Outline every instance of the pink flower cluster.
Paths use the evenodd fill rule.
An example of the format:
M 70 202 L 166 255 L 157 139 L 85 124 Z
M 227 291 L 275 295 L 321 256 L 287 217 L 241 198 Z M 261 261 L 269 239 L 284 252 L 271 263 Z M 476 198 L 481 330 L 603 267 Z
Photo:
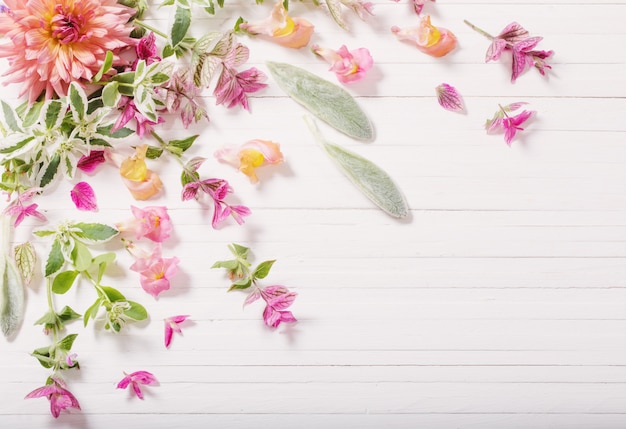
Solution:
M 280 285 L 274 285 L 262 288 L 257 286 L 248 296 L 243 304 L 245 306 L 254 302 L 261 298 L 265 301 L 266 305 L 263 314 L 263 318 L 266 325 L 273 328 L 277 327 L 282 323 L 290 323 L 297 322 L 297 320 L 290 311 L 286 310 L 295 300 L 298 293 L 289 291 L 287 287 Z

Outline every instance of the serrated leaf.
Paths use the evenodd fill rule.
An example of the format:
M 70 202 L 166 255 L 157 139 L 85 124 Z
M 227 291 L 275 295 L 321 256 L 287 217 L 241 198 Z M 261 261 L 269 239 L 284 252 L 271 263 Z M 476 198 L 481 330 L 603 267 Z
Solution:
M 146 320 L 148 316 L 147 310 L 140 304 L 136 302 L 132 301 L 128 301 L 131 307 L 123 312 L 128 317 L 136 321 Z
M 269 273 L 271 269 L 271 268 L 275 262 L 275 260 L 269 260 L 261 263 L 257 266 L 253 273 L 253 278 L 258 279 L 262 279 L 266 277 Z
M 65 271 L 57 274 L 54 279 L 52 285 L 52 292 L 59 294 L 65 294 L 72 286 L 75 280 L 79 273 L 78 271 L 72 271 Z
M 81 231 L 72 233 L 81 241 L 89 243 L 102 243 L 108 241 L 119 233 L 118 230 L 105 224 L 95 223 L 77 223 L 72 225 Z
M 45 276 L 47 277 L 52 275 L 59 271 L 63 267 L 65 260 L 64 256 L 61 249 L 61 242 L 56 238 L 53 242 L 46 264 L 45 271 Z
M 94 77 L 92 81 L 95 82 L 100 82 L 100 81 L 105 73 L 112 67 L 113 61 L 113 55 L 112 51 L 107 51 L 105 55 L 105 58 L 103 63 L 101 67 L 97 73 Z
M 69 86 L 68 92 L 68 96 L 72 113 L 73 119 L 78 122 L 84 118 L 86 113 L 88 101 L 86 96 L 83 90 L 79 87 L 77 83 L 73 82 Z
M 179 6 L 177 6 L 174 18 L 174 22 L 171 31 L 171 38 L 172 46 L 175 47 L 183 40 L 187 32 L 191 22 L 191 13 L 190 9 Z
M 17 132 L 21 132 L 21 129 L 18 124 L 17 118 L 14 111 L 12 107 L 4 101 L 1 102 L 5 122 L 8 128 L 12 131 Z
M 50 130 L 57 128 L 61 124 L 65 111 L 65 105 L 61 102 L 57 100 L 52 100 L 47 103 L 45 111 L 44 120 L 47 129 Z
M 272 75 L 280 87 L 291 97 L 306 108 L 317 117 L 345 134 L 356 139 L 367 141 L 373 139 L 374 132 L 370 121 L 351 95 L 346 91 L 338 86 L 315 75 L 301 68 L 284 63 L 268 62 L 267 65 Z
M 30 242 L 26 242 L 14 247 L 14 259 L 18 270 L 25 284 L 29 284 L 32 280 L 34 273 L 36 261 L 37 260 L 34 248 Z
M 409 212 L 407 204 L 403 194 L 386 172 L 372 162 L 357 154 L 323 139 L 311 117 L 306 117 L 307 123 L 318 141 L 343 173 L 373 202 L 384 211 L 393 217 L 400 218 L 406 217 Z
M 111 81 L 104 86 L 102 93 L 102 101 L 105 106 L 110 107 L 116 107 L 118 103 L 121 96 L 118 90 L 119 88 L 119 81 Z
M 59 153 L 55 153 L 50 161 L 46 167 L 45 171 L 40 181 L 39 186 L 43 188 L 52 182 L 58 171 L 59 166 L 61 161 L 61 157 Z
M 22 148 L 30 142 L 34 140 L 34 136 L 30 136 L 9 147 L 0 150 L 0 154 L 8 154 L 16 151 Z
M 342 9 L 341 5 L 342 5 L 341 1 L 337 0 L 324 0 L 332 17 L 337 24 L 344 30 L 348 31 L 348 28 L 342 16 Z

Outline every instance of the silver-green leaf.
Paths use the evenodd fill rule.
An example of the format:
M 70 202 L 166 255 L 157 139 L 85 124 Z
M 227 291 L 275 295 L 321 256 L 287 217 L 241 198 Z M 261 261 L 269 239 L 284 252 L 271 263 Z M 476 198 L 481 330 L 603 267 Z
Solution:
M 10 217 L 5 215 L 0 215 L 2 224 L 1 233 L 2 244 L 0 247 L 0 328 L 6 337 L 12 337 L 19 329 L 24 313 L 24 289 L 22 279 L 9 252 Z
M 353 152 L 325 140 L 321 135 L 316 125 L 310 117 L 306 117 L 307 124 L 318 141 L 340 169 L 366 196 L 380 208 L 391 216 L 398 218 L 403 218 L 407 216 L 409 211 L 405 197 L 401 191 L 386 172 L 372 162 Z
M 284 63 L 268 62 L 267 65 L 272 75 L 282 89 L 291 97 L 306 108 L 317 117 L 343 133 L 358 140 L 368 141 L 373 139 L 374 133 L 371 122 L 352 96 L 342 88 L 303 69 Z

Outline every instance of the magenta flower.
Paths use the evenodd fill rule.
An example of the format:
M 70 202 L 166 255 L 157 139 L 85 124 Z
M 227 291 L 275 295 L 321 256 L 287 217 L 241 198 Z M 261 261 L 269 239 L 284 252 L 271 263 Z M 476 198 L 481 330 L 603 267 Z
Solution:
M 132 70 L 135 70 L 137 65 L 140 60 L 145 60 L 147 66 L 155 62 L 161 61 L 161 57 L 157 55 L 156 39 L 155 35 L 152 31 L 149 34 L 141 38 L 135 47 L 137 58 L 134 62 L 132 66 Z
M 197 87 L 194 82 L 192 73 L 176 70 L 170 78 L 159 91 L 159 95 L 163 93 L 161 89 L 165 90 L 162 102 L 165 106 L 168 112 L 172 113 L 179 112 L 184 127 L 187 128 L 193 121 L 197 122 L 204 118 L 208 121 L 209 119 L 206 109 L 202 106 L 201 88 Z
M 179 315 L 170 317 L 164 319 L 164 337 L 165 347 L 169 348 L 172 338 L 174 332 L 178 333 L 182 335 L 182 330 L 179 325 L 185 321 L 190 315 Z
M 131 205 L 131 211 L 135 218 L 131 220 L 117 224 L 116 226 L 121 232 L 128 231 L 133 232 L 137 240 L 145 237 L 155 242 L 162 242 L 169 238 L 172 231 L 172 225 L 171 220 L 167 212 L 167 207 L 163 206 L 148 206 L 142 209 Z
M 412 0 L 412 1 L 414 8 L 415 11 L 418 15 L 421 14 L 423 8 L 427 1 L 429 1 L 430 0 Z M 430 1 L 435 2 L 437 0 L 431 0 Z
M 446 83 L 442 83 L 442 84 L 436 87 L 436 91 L 438 102 L 444 109 L 456 112 L 464 112 L 464 105 L 462 97 L 454 87 Z
M 78 210 L 85 211 L 96 211 L 98 210 L 95 194 L 92 188 L 88 183 L 84 182 L 78 182 L 70 192 L 71 198 L 75 205 Z
M 263 318 L 266 325 L 273 328 L 277 327 L 282 323 L 293 323 L 298 321 L 291 312 L 286 310 L 293 303 L 297 296 L 297 292 L 291 292 L 284 286 L 278 285 L 261 288 L 259 287 L 249 294 L 244 303 L 245 306 L 261 298 L 267 303 L 263 313 Z
M 105 162 L 104 151 L 100 150 L 91 150 L 89 154 L 82 156 L 79 160 L 77 164 L 77 168 L 87 173 L 91 173 L 96 169 L 98 165 Z
M 140 274 L 140 283 L 143 289 L 156 298 L 162 292 L 170 289 L 170 279 L 178 272 L 178 267 L 179 259 L 175 257 L 169 258 L 163 258 L 161 254 L 161 247 L 158 243 L 151 254 L 144 257 L 139 257 L 130 267 L 130 269 Z
M 141 114 L 137 108 L 133 100 L 127 96 L 121 96 L 117 107 L 123 110 L 111 130 L 111 132 L 115 132 L 125 126 L 131 119 L 135 119 L 136 125 L 136 133 L 141 138 L 147 133 L 149 133 L 154 125 L 164 122 L 163 118 L 159 117 L 157 122 L 151 121 Z
M 231 205 L 224 201 L 227 195 L 232 192 L 232 189 L 226 180 L 215 178 L 210 179 L 200 180 L 185 184 L 182 191 L 182 199 L 184 201 L 199 197 L 198 191 L 201 191 L 208 195 L 213 201 L 214 205 L 214 210 L 212 222 L 212 227 L 215 228 L 224 220 L 231 215 L 239 225 L 244 223 L 243 217 L 250 215 L 251 211 L 248 207 L 241 205 Z
M 485 127 L 489 133 L 504 131 L 504 138 L 506 143 L 510 146 L 517 132 L 524 130 L 521 126 L 537 112 L 524 110 L 519 114 L 512 116 L 508 114 L 518 109 L 525 103 L 519 103 L 515 103 L 505 106 L 499 106 L 499 110 L 494 115 L 492 119 L 486 121 Z
M 158 385 L 158 381 L 155 376 L 151 373 L 146 371 L 137 371 L 130 374 L 124 373 L 125 377 L 117 384 L 117 389 L 126 389 L 130 384 L 134 392 L 139 399 L 143 399 L 143 394 L 141 389 L 141 385 Z
M 262 82 L 266 79 L 266 75 L 262 72 L 254 67 L 238 73 L 234 68 L 224 65 L 215 88 L 214 93 L 217 105 L 223 104 L 230 108 L 240 104 L 244 109 L 249 110 L 249 107 L 247 94 L 256 92 L 268 85 Z
M 41 190 L 40 188 L 31 188 L 17 195 L 19 196 L 7 206 L 3 212 L 3 214 L 11 215 L 11 216 L 15 215 L 14 227 L 18 227 L 27 216 L 33 216 L 45 222 L 48 219 L 42 213 L 37 210 L 38 205 L 34 203 L 25 205 L 29 200 Z
M 38 388 L 27 394 L 25 398 L 26 399 L 45 397 L 50 401 L 50 410 L 53 417 L 58 418 L 62 410 L 73 408 L 80 410 L 80 405 L 76 398 L 70 391 L 66 389 L 66 386 L 62 380 L 54 377 L 50 377 L 46 385 Z
M 358 81 L 364 78 L 367 71 L 371 69 L 373 65 L 373 60 L 369 51 L 365 48 L 360 48 L 350 51 L 343 45 L 336 51 L 332 49 L 322 48 L 316 44 L 311 47 L 312 52 L 319 56 L 331 64 L 330 71 L 334 72 L 340 82 L 346 84 Z

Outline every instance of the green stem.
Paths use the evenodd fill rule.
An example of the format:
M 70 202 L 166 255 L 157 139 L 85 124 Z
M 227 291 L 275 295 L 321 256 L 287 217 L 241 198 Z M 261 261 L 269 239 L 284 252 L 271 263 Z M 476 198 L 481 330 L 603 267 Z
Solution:
M 495 38 L 494 37 L 485 31 L 466 20 L 464 20 L 464 23 L 477 32 L 481 34 L 490 40 L 492 40 Z
M 136 19 L 133 22 L 137 25 L 156 34 L 161 37 L 167 40 L 169 40 L 169 36 L 163 32 L 156 28 L 140 20 Z

